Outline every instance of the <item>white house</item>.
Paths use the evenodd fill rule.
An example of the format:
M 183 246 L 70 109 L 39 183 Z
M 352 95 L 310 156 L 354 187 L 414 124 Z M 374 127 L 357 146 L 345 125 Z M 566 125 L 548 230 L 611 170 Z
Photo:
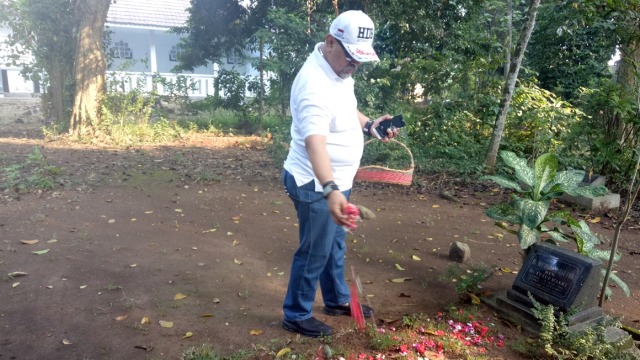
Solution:
M 171 27 L 184 25 L 190 14 L 186 11 L 190 5 L 190 0 L 119 0 L 111 4 L 104 29 L 109 32 L 111 41 L 108 50 L 113 60 L 107 71 L 108 91 L 127 91 L 137 87 L 147 91 L 152 90 L 152 75 L 157 74 L 170 81 L 176 81 L 176 74 L 170 70 L 177 64 L 176 57 L 179 51 L 179 35 L 168 33 Z M 229 58 L 222 64 L 212 64 L 198 68 L 193 72 L 180 73 L 195 87 L 189 92 L 192 97 L 202 97 L 214 94 L 214 79 L 219 69 L 234 69 L 244 75 L 259 76 L 258 72 L 248 63 L 237 63 L 237 59 Z M 5 61 L 0 61 L 0 72 L 3 86 L 0 94 L 30 94 L 39 92 L 39 86 L 23 79 L 19 74 L 20 69 L 3 67 Z M 9 34 L 9 30 L 0 28 L 0 43 Z M 161 94 L 168 92 L 160 84 L 156 90 Z

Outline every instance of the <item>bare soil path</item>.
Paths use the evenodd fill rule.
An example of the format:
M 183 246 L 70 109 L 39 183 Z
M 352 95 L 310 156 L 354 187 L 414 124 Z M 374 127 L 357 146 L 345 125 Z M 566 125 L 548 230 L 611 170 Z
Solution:
M 218 138 L 202 135 L 171 144 L 125 149 L 108 149 L 61 142 L 46 142 L 36 136 L 43 120 L 33 116 L 18 122 L 6 115 L 0 125 L 0 169 L 22 161 L 37 145 L 49 164 L 63 169 L 57 190 L 19 195 L 7 189 L 0 200 L 0 324 L 0 359 L 178 359 L 185 349 L 207 343 L 224 355 L 248 348 L 259 358 L 273 358 L 273 350 L 283 346 L 316 347 L 320 340 L 300 340 L 280 326 L 291 257 L 297 242 L 297 227 L 294 208 L 284 193 L 279 178 L 280 167 L 269 158 L 262 140 L 255 138 Z M 451 241 L 466 241 L 472 249 L 471 264 L 517 270 L 521 262 L 516 240 L 493 225 L 482 211 L 503 195 L 498 191 L 477 192 L 472 189 L 456 189 L 460 202 L 452 202 L 415 188 L 357 184 L 351 201 L 374 210 L 378 218 L 363 222 L 348 239 L 347 266 L 355 265 L 379 320 L 393 324 L 406 314 L 435 314 L 457 300 L 453 284 L 440 278 L 451 262 L 446 258 Z M 618 275 L 628 282 L 634 294 L 630 299 L 616 291 L 614 301 L 606 304 L 605 310 L 633 326 L 640 321 L 639 264 L 640 245 L 637 227 L 625 232 Z M 491 348 L 491 359 L 520 359 L 507 345 L 519 335 L 485 308 L 481 313 L 494 332 L 506 335 L 505 348 Z M 340 331 L 335 340 L 345 347 L 361 347 L 351 319 L 323 316 L 319 294 L 315 314 Z M 485 285 L 488 292 L 509 288 L 515 275 L 498 271 Z M 596 231 L 611 235 L 606 217 Z M 6 99 L 0 99 L 1 113 L 8 114 Z M 413 279 L 399 284 L 388 280 L 400 277 Z M 29 275 L 11 278 L 8 273 L 24 272 Z M 171 322 L 173 327 L 163 327 L 160 322 Z M 39 240 L 34 244 L 25 244 L 24 240 Z

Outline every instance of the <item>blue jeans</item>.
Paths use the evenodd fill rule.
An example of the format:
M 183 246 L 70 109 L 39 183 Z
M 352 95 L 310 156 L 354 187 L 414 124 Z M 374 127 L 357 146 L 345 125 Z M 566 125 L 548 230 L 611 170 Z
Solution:
M 298 187 L 293 176 L 287 170 L 282 171 L 282 180 L 287 194 L 293 202 L 297 213 L 299 228 L 299 238 L 300 244 L 293 257 L 288 288 L 283 307 L 285 319 L 291 321 L 300 321 L 310 318 L 318 284 L 320 284 L 324 304 L 328 306 L 336 306 L 350 302 L 350 292 L 345 278 L 344 267 L 346 246 L 345 242 L 346 232 L 334 222 L 321 192 L 316 192 L 314 181 Z M 348 200 L 351 191 L 342 191 Z

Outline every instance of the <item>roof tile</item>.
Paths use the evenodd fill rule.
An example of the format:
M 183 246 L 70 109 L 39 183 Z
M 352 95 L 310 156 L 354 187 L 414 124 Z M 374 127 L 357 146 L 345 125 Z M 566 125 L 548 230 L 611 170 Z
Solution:
M 190 7 L 190 0 L 116 0 L 110 7 L 107 17 L 107 26 L 112 25 L 122 25 L 146 27 L 168 28 L 172 27 L 181 26 L 188 20 L 189 14 L 186 9 Z

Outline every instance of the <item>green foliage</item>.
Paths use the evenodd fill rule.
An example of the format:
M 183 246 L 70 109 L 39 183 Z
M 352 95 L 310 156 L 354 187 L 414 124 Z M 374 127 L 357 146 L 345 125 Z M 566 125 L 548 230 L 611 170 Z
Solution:
M 590 86 L 600 78 L 608 78 L 610 74 L 606 64 L 614 52 L 617 40 L 611 33 L 613 26 L 607 15 L 589 19 L 582 11 L 576 11 L 576 2 L 552 2 L 542 3 L 539 12 L 537 25 L 532 35 L 525 60 L 525 65 L 536 71 L 540 87 L 553 92 L 564 99 L 569 100 L 577 98 L 581 87 Z
M 477 295 L 481 293 L 482 291 L 480 284 L 491 278 L 493 272 L 487 266 L 476 266 L 466 269 L 456 263 L 447 267 L 441 277 L 444 280 L 455 282 L 455 290 L 458 295 L 469 295 L 467 294 Z
M 182 112 L 186 112 L 189 107 L 191 100 L 189 96 L 191 91 L 195 91 L 197 87 L 196 83 L 190 80 L 187 76 L 176 73 L 172 79 L 161 76 L 158 72 L 151 77 L 154 85 L 154 89 L 159 85 L 161 85 L 163 89 L 163 95 L 157 95 L 158 99 L 157 101 L 161 101 L 172 104 L 176 104 Z
M 531 309 L 541 326 L 538 342 L 539 347 L 543 349 L 546 356 L 555 359 L 594 360 L 631 360 L 636 358 L 630 353 L 622 353 L 619 349 L 620 344 L 608 342 L 606 338 L 606 327 L 620 327 L 619 321 L 613 320 L 601 320 L 596 324 L 578 332 L 569 331 L 566 314 L 560 313 L 556 316 L 557 309 L 550 305 L 545 306 L 538 302 L 530 295 L 529 297 L 535 307 Z
M 504 133 L 503 147 L 515 152 L 530 154 L 535 157 L 548 152 L 558 152 L 566 142 L 570 130 L 578 124 L 585 115 L 580 109 L 563 100 L 557 95 L 540 87 L 533 83 L 527 82 L 520 82 L 520 86 L 516 90 L 510 106 L 510 111 L 507 118 L 508 128 Z
M 635 165 L 634 156 L 635 145 L 640 141 L 640 119 L 637 115 L 638 107 L 637 101 L 630 95 L 626 93 L 623 86 L 610 81 L 602 81 L 599 85 L 590 89 L 583 87 L 579 103 L 589 116 L 585 116 L 583 121 L 572 128 L 568 138 L 566 148 L 582 158 L 585 166 L 590 167 L 595 173 L 606 175 L 616 189 L 621 188 L 631 176 Z
M 391 141 L 386 143 L 374 140 L 365 145 L 362 159 L 361 166 L 372 165 L 384 166 L 393 169 L 400 169 L 404 170 L 410 168 L 411 162 L 411 158 L 408 152 L 400 145 Z M 401 137 L 396 139 L 401 142 L 404 141 Z
M 193 347 L 189 348 L 182 353 L 180 360 L 222 360 L 214 351 L 210 345 L 205 344 L 199 347 Z
M 18 164 L 14 164 L 0 169 L 0 173 L 1 177 L 0 188 L 5 189 L 12 189 L 19 193 L 27 192 L 32 189 L 51 190 L 57 186 L 56 177 L 61 174 L 61 168 L 49 164 L 45 156 L 41 153 L 40 148 L 36 146 L 32 152 L 26 156 L 25 162 Z
M 585 175 L 584 171 L 574 170 L 557 171 L 558 161 L 554 154 L 546 153 L 537 158 L 533 168 L 528 165 L 526 160 L 509 151 L 501 151 L 500 156 L 507 166 L 513 169 L 515 176 L 483 176 L 481 180 L 491 180 L 502 186 L 512 190 L 519 195 L 512 195 L 512 201 L 508 204 L 499 204 L 488 209 L 485 213 L 494 220 L 505 221 L 520 226 L 518 237 L 521 248 L 526 249 L 540 239 L 541 233 L 549 231 L 542 224 L 550 219 L 546 216 L 551 199 L 557 198 L 564 194 L 596 197 L 605 194 L 607 190 L 602 186 L 579 186 Z
M 463 101 L 456 102 L 448 101 L 434 102 L 424 109 L 416 109 L 411 120 L 407 122 L 406 131 L 410 139 L 411 148 L 415 158 L 417 167 L 420 171 L 429 172 L 445 172 L 466 175 L 475 174 L 480 170 L 483 158 L 486 152 L 486 141 L 489 129 L 488 124 L 467 110 L 467 103 Z
M 222 93 L 221 102 L 222 107 L 229 110 L 239 111 L 243 110 L 243 106 L 245 102 L 245 97 L 248 77 L 242 76 L 236 71 L 231 71 L 223 69 L 219 71 L 219 75 L 217 81 L 217 85 Z

